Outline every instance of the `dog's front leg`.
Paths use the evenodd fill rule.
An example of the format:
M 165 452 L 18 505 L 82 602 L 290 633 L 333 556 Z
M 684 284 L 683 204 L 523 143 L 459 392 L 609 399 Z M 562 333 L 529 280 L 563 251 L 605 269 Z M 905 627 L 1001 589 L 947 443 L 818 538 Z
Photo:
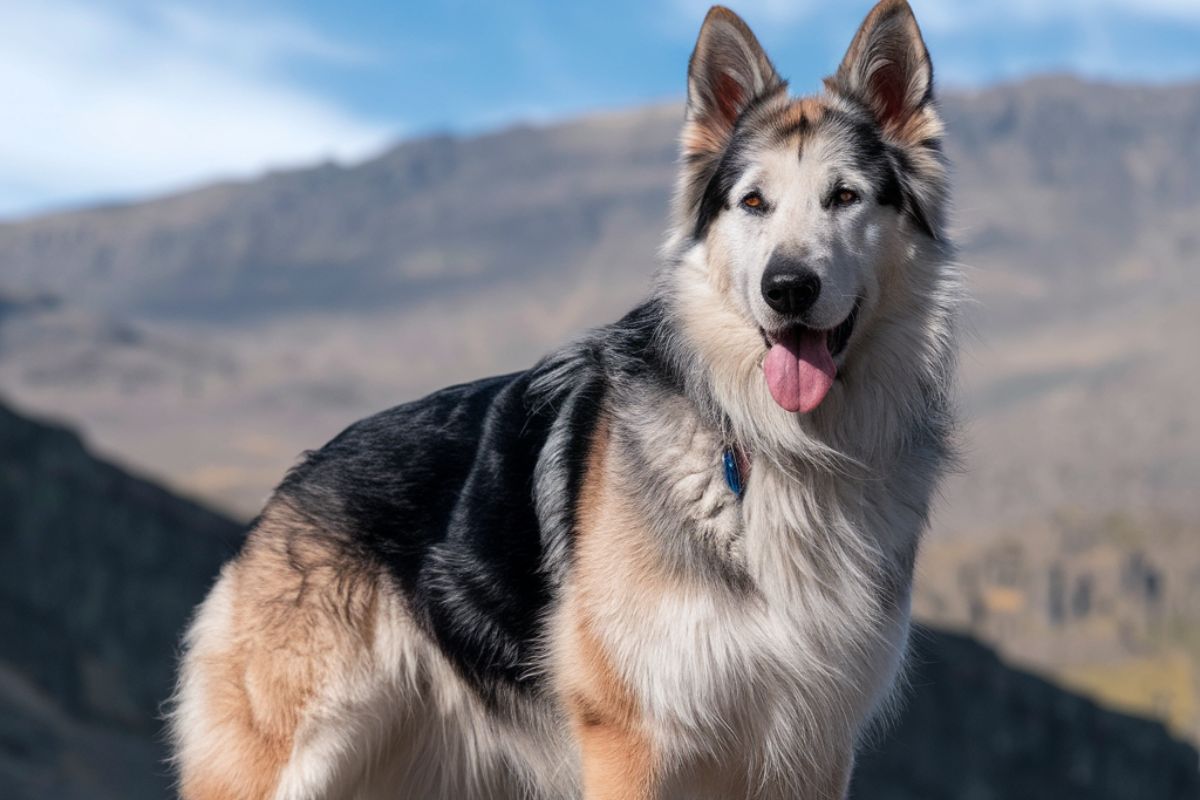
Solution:
M 583 800 L 653 800 L 657 797 L 655 749 L 644 716 L 631 690 L 621 679 L 588 623 L 577 614 L 565 627 L 568 632 L 561 638 L 559 688 L 578 748 Z
M 653 754 L 651 745 L 644 733 L 618 720 L 605 718 L 604 712 L 596 713 L 595 709 L 580 709 L 574 716 L 573 725 L 579 746 L 582 774 L 584 800 L 652 800 L 656 798 Z

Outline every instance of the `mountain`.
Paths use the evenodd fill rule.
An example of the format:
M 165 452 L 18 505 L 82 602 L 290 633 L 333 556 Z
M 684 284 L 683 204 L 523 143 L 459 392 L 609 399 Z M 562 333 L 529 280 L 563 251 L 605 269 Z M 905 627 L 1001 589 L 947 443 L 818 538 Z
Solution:
M 543 127 L 520 127 L 469 139 L 444 136 L 408 142 L 367 163 L 275 173 L 256 181 L 216 185 L 155 201 L 83 210 L 0 226 L 0 257 L 8 290 L 46 292 L 110 311 L 220 319 L 335 306 L 389 308 L 443 295 L 475 295 L 491 286 L 587 275 L 597 269 L 635 281 L 648 275 L 662 230 L 673 174 L 682 107 L 674 104 Z M 1194 215 L 1200 196 L 1200 85 L 1149 87 L 1103 85 L 1060 76 L 944 97 L 943 108 L 957 183 L 959 240 L 989 299 L 1005 298 L 1004 311 L 1032 315 L 1051 302 L 1055 313 L 1081 314 L 1097 298 L 1127 304 L 1131 287 L 1164 298 L 1162 272 L 1198 285 L 1185 266 L 1200 247 Z
M 672 185 L 681 106 L 674 104 L 468 137 L 443 136 L 407 142 L 368 162 L 277 173 L 142 202 L 49 215 L 0 227 L 0 387 L 17 405 L 74 420 L 100 450 L 247 519 L 302 450 L 320 445 L 353 420 L 449 383 L 520 368 L 587 326 L 615 318 L 649 287 Z M 948 482 L 921 565 L 916 605 L 926 619 L 980 635 L 1011 657 L 1124 707 L 1159 716 L 1200 742 L 1200 563 L 1187 543 L 1195 526 L 1200 478 L 1200 382 L 1194 349 L 1200 329 L 1200 85 L 1124 86 L 1048 77 L 976 91 L 947 93 L 942 102 L 956 187 L 955 232 L 974 295 L 963 362 L 964 470 Z M 1147 601 L 1144 580 L 1158 581 L 1159 600 Z
M 648 274 L 661 229 L 674 158 L 679 110 L 665 108 L 590 119 L 554 128 L 522 127 L 475 139 L 439 137 L 405 144 L 374 160 L 347 169 L 335 166 L 272 174 L 252 183 L 219 185 L 149 203 L 86 210 L 0 227 L 0 256 L 9 290 L 45 292 L 109 311 L 226 320 L 308 309 L 394 307 L 432 297 L 476 293 L 498 282 L 512 284 L 570 274 L 577 279 L 586 269 L 580 258 L 611 233 L 645 236 L 645 246 L 624 274 L 628 277 Z
M 51 797 L 147 800 L 169 796 L 169 772 L 164 763 L 158 712 L 169 691 L 177 641 L 187 618 L 241 538 L 242 526 L 93 457 L 70 430 L 26 419 L 0 406 L 0 721 L 0 782 L 11 800 Z M 878 800 L 953 800 L 1012 797 L 1103 800 L 1134 797 L 1172 800 L 1196 797 L 1200 789 L 1196 750 L 1171 738 L 1159 724 L 1107 711 L 1035 677 L 1008 668 L 987 649 L 963 637 L 923 630 L 918 634 L 911 694 L 894 730 L 865 752 L 854 797 Z
M 241 540 L 242 526 L 93 457 L 70 430 L 25 419 L 0 405 L 0 759 L 0 782 L 7 797 L 165 797 L 165 772 L 156 743 L 158 710 L 172 686 L 177 635 L 219 568 Z
M 968 638 L 929 630 L 916 631 L 909 694 L 895 724 L 874 748 L 868 748 L 859 758 L 851 796 L 855 800 L 1115 800 L 1154 800 L 1195 797 L 1200 788 L 1194 749 L 1163 740 L 1160 724 L 1103 709 L 1034 675 L 1012 669 L 999 660 L 993 652 Z

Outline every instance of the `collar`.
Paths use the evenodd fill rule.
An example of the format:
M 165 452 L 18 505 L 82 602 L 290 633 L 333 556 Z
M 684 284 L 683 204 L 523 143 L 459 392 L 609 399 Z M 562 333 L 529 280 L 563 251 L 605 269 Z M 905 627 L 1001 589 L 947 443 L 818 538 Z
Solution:
M 750 458 L 743 448 L 735 444 L 726 446 L 723 452 L 722 459 L 727 486 L 740 500 L 745 490 L 745 482 L 749 475 L 750 467 Z

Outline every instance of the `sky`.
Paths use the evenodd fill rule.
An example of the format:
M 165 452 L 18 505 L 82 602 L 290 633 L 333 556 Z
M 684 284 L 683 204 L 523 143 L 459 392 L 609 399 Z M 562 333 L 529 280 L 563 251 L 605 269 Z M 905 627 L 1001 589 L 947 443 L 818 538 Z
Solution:
M 591 111 L 678 99 L 683 93 L 686 62 L 708 3 L 700 0 L 445 0 L 203 0 L 0 0 L 0 218 L 18 218 L 53 209 L 160 194 L 217 179 L 250 177 L 265 171 L 332 160 L 349 163 L 367 158 L 400 139 L 436 132 L 472 133 L 524 121 L 547 122 Z M 1050 71 L 1125 82 L 1193 80 L 1200 76 L 1200 0 L 911 0 L 928 42 L 942 87 L 974 87 Z M 812 91 L 835 66 L 872 0 L 732 0 L 729 4 L 747 19 L 795 91 Z

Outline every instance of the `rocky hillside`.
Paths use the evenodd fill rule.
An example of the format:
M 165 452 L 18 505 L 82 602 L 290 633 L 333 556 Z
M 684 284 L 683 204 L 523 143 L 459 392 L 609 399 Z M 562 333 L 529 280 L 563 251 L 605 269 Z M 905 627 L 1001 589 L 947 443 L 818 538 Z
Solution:
M 163 767 L 157 763 L 158 710 L 173 681 L 176 635 L 241 536 L 242 526 L 95 458 L 69 430 L 28 420 L 0 405 L 0 780 L 5 798 L 164 796 Z
M 169 796 L 169 774 L 161 759 L 158 711 L 168 692 L 177 639 L 188 614 L 240 537 L 242 527 L 91 456 L 73 433 L 29 420 L 0 407 L 0 714 L 0 784 L 9 800 L 56 798 L 163 798 Z M 865 754 L 854 797 L 870 800 L 968 800 L 976 798 L 1191 800 L 1200 790 L 1196 751 L 1170 738 L 1160 725 L 1103 710 L 1044 681 L 1004 666 L 990 651 L 964 638 L 924 631 L 918 637 L 911 695 L 896 728 Z
M 940 542 L 927 549 L 921 565 L 921 587 L 916 604 L 917 615 L 965 630 L 1019 652 L 1023 662 L 1051 672 L 1065 685 L 1102 697 L 1123 708 L 1156 715 L 1193 742 L 1200 731 L 1200 694 L 1195 667 L 1200 661 L 1200 524 L 1194 519 L 1065 513 L 979 541 L 963 540 Z
M 968 638 L 926 630 L 916 632 L 909 698 L 892 729 L 860 758 L 852 800 L 1150 800 L 1194 797 L 1200 788 L 1195 749 L 1164 740 L 1158 723 L 1108 711 L 1029 673 L 1015 670 L 1000 661 L 992 651 Z

